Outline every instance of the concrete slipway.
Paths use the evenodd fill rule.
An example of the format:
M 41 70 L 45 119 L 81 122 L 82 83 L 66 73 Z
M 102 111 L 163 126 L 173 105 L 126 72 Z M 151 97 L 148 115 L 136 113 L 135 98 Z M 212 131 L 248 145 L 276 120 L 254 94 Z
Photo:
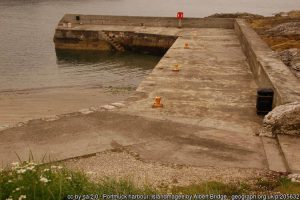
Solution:
M 0 132 L 0 157 L 4 165 L 16 160 L 15 152 L 23 158 L 27 158 L 29 149 L 34 153 L 36 159 L 41 159 L 45 154 L 50 155 L 51 159 L 60 160 L 94 153 L 116 148 L 125 148 L 139 155 L 142 160 L 149 161 L 197 166 L 210 166 L 267 169 L 284 172 L 287 170 L 285 159 L 282 155 L 276 139 L 259 137 L 255 135 L 260 127 L 263 119 L 255 114 L 256 93 L 257 85 L 252 74 L 238 36 L 233 28 L 233 20 L 231 25 L 221 26 L 219 21 L 215 27 L 185 27 L 181 28 L 160 26 L 134 26 L 89 24 L 85 25 L 77 24 L 68 30 L 95 31 L 107 30 L 130 31 L 138 33 L 169 35 L 178 37 L 148 77 L 141 83 L 137 89 L 136 95 L 123 102 L 93 110 L 97 111 L 85 114 L 75 113 L 59 117 L 55 121 L 39 120 L 31 121 L 23 126 L 7 129 Z M 162 97 L 163 108 L 151 108 L 156 96 Z M 172 71 L 175 64 L 179 64 L 179 72 Z M 187 42 L 190 48 L 184 48 Z M 57 27 L 65 30 L 69 28 Z

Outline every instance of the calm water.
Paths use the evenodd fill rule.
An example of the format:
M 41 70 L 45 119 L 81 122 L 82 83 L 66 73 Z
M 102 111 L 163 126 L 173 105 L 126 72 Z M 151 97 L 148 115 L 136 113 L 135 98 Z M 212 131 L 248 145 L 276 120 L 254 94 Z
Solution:
M 64 86 L 82 85 L 125 86 L 135 86 L 148 74 L 158 61 L 160 57 L 132 54 L 117 55 L 113 54 L 105 54 L 79 55 L 75 53 L 65 53 L 56 55 L 53 42 L 53 36 L 55 27 L 59 19 L 66 13 L 122 15 L 165 16 L 173 16 L 180 10 L 184 11 L 186 17 L 201 17 L 220 12 L 249 12 L 266 15 L 270 15 L 279 11 L 286 11 L 294 9 L 300 9 L 300 0 L 0 0 L 0 91 L 4 90 L 34 88 Z

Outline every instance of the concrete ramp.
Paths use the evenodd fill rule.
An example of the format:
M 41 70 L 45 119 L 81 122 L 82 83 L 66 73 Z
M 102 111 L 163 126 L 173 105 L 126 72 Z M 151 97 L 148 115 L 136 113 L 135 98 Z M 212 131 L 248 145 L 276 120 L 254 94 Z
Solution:
M 250 138 L 244 135 L 238 135 L 232 132 L 225 132 L 220 130 L 193 125 L 189 125 L 165 120 L 161 120 L 151 119 L 139 116 L 134 116 L 122 113 L 109 111 L 104 111 L 85 115 L 79 115 L 64 117 L 56 121 L 48 122 L 39 120 L 33 121 L 22 127 L 17 127 L 0 132 L 0 157 L 4 166 L 14 161 L 18 161 L 16 154 L 22 159 L 27 160 L 31 151 L 33 153 L 35 160 L 40 160 L 44 157 L 46 161 L 64 160 L 69 158 L 88 155 L 103 151 L 115 149 L 130 151 L 138 155 L 141 160 L 185 165 L 202 166 L 234 167 L 249 168 L 258 168 L 263 169 L 267 168 L 265 155 L 259 137 Z
M 148 97 L 137 102 L 122 110 L 138 115 L 147 116 L 160 119 L 167 118 L 172 120 L 195 124 L 210 128 L 233 132 L 254 137 L 256 131 L 260 126 L 262 119 L 256 115 L 255 102 L 256 104 L 256 92 L 257 86 L 253 78 L 245 57 L 243 53 L 238 39 L 233 30 L 227 29 L 206 29 L 184 29 L 179 33 L 179 37 L 158 64 L 153 71 L 139 86 L 137 90 L 148 95 Z M 153 104 L 155 96 L 160 96 L 164 105 L 163 109 L 152 109 L 151 106 Z M 179 64 L 179 72 L 172 71 L 175 64 Z M 184 48 L 187 43 L 189 48 Z

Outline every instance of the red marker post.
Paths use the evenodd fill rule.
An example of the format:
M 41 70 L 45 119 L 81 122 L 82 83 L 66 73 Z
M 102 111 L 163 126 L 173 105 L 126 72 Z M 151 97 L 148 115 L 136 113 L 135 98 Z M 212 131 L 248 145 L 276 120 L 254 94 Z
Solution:
M 177 14 L 178 24 L 178 28 L 181 28 L 182 26 L 183 12 L 178 12 Z

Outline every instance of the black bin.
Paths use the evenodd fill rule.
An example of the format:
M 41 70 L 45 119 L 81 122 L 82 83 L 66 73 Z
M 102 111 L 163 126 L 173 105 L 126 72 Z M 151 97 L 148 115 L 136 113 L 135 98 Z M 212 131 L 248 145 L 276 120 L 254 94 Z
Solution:
M 76 20 L 79 21 L 80 20 L 80 16 L 76 16 Z
M 274 93 L 273 89 L 267 88 L 257 89 L 257 100 L 256 104 L 257 114 L 260 115 L 265 115 L 272 110 L 273 101 Z

